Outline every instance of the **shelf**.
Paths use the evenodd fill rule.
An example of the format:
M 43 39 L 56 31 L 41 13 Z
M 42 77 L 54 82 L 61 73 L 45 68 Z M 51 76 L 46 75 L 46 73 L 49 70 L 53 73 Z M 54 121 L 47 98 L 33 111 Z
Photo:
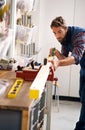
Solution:
M 17 5 L 17 9 L 20 9 L 22 13 L 27 12 L 28 14 L 33 12 L 32 11 L 36 10 L 36 8 L 38 4 L 38 0 L 24 0 L 24 3 L 23 0 L 18 0 Z
M 19 44 L 19 43 L 22 44 L 30 44 L 32 40 L 33 32 L 35 28 L 36 27 L 28 28 L 30 27 L 26 27 L 22 25 L 17 25 L 16 29 L 17 27 L 16 32 L 16 43 Z

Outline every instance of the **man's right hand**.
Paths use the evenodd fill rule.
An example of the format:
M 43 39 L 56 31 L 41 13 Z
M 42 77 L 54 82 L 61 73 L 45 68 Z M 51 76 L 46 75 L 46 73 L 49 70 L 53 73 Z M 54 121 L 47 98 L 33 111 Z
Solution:
M 50 48 L 49 55 L 50 56 L 54 56 L 55 54 L 56 48 Z

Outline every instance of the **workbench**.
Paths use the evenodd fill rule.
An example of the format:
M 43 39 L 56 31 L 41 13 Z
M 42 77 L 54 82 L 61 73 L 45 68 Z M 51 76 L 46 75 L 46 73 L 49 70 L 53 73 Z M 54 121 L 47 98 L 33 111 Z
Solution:
M 11 87 L 16 80 L 16 73 L 13 71 L 6 71 L 2 70 L 1 72 L 0 70 L 0 79 L 7 79 L 9 81 L 9 85 L 6 90 L 1 96 L 0 94 L 0 130 L 40 130 L 43 124 L 44 116 L 44 108 L 45 98 L 45 94 L 44 90 L 40 99 L 34 100 L 29 98 L 29 89 L 32 83 L 33 82 L 28 81 L 24 81 L 24 82 L 21 89 L 20 90 L 17 96 L 17 97 L 12 99 L 7 97 L 7 95 Z

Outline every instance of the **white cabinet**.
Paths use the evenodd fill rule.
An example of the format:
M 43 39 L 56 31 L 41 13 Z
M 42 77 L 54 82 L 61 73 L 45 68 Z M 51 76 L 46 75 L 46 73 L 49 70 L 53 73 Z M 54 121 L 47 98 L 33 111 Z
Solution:
M 59 87 L 60 85 L 59 90 L 61 92 L 59 92 L 61 96 L 66 96 L 75 97 L 79 97 L 79 83 L 80 69 L 80 65 L 75 66 L 77 65 L 72 65 L 67 67 L 62 67 L 58 68 L 57 72 L 56 70 L 56 76 L 58 77 Z
M 69 82 L 70 80 L 69 87 L 69 96 L 75 97 L 79 97 L 79 84 L 80 78 L 79 80 L 80 74 L 80 66 L 79 65 L 75 66 L 77 65 L 73 65 L 71 67 L 70 74 L 70 78 Z
M 69 96 L 69 85 L 70 81 L 69 83 L 70 75 L 69 76 L 70 72 L 70 66 L 66 67 L 61 67 L 56 70 L 55 77 L 58 77 L 59 91 L 59 95 L 64 96 Z

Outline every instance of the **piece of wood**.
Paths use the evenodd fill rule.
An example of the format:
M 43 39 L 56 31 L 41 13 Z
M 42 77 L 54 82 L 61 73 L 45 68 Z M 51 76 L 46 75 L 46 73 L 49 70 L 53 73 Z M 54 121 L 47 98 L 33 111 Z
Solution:
M 47 65 L 43 65 L 37 75 L 32 84 L 30 88 L 30 92 L 29 97 L 32 99 L 36 99 L 40 98 L 43 91 L 48 77 L 50 71 L 49 67 L 50 69 L 51 63 L 49 62 L 48 61 Z
M 27 111 L 23 111 L 22 114 L 22 126 L 21 130 L 29 130 L 29 122 L 31 121 L 27 121 L 30 119 L 30 115 L 29 117 L 30 113 Z

